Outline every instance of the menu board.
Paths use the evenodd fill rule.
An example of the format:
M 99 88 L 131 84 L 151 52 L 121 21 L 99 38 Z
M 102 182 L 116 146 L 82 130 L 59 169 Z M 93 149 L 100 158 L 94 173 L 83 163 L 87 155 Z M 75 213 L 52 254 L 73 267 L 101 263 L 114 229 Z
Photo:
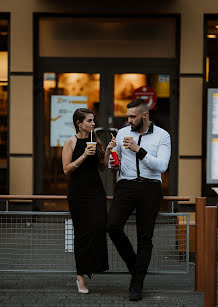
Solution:
M 50 127 L 50 147 L 56 147 L 63 146 L 66 140 L 66 139 L 76 134 L 72 118 L 74 113 L 77 108 L 87 108 L 87 96 L 71 96 L 55 95 L 51 95 L 51 104 Z
M 207 183 L 210 184 L 218 184 L 218 89 L 208 89 L 208 115 L 207 136 Z
M 214 93 L 212 95 L 212 133 L 213 135 L 218 134 L 218 94 Z
M 212 139 L 211 162 L 211 178 L 215 180 L 218 180 L 218 138 L 213 138 L 215 139 Z

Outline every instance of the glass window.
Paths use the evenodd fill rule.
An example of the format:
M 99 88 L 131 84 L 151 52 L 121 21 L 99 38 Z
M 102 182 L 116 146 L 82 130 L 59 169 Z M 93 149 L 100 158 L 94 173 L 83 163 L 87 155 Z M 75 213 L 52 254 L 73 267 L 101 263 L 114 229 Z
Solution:
M 39 54 L 43 57 L 96 57 L 100 58 L 105 57 L 111 58 L 115 57 L 128 58 L 147 58 L 145 57 L 154 58 L 160 57 L 163 58 L 175 58 L 176 54 L 176 19 L 174 18 L 93 18 L 53 17 L 42 17 L 39 23 Z
M 0 16 L 0 194 L 9 194 L 8 179 L 8 20 L 3 19 L 2 20 Z
M 218 19 L 216 20 L 212 20 L 208 21 L 207 30 L 207 38 L 206 59 L 206 80 L 208 84 L 215 84 L 217 88 L 218 80 L 218 72 L 217 74 L 218 66 Z
M 136 74 L 129 73 L 127 74 L 114 74 L 114 127 L 119 129 L 123 127 L 128 124 L 126 117 L 127 104 L 132 100 L 136 98 L 141 98 L 145 100 L 149 107 L 149 111 L 151 120 L 153 120 L 156 125 L 170 132 L 169 128 L 170 118 L 170 75 L 152 74 Z M 163 191 L 163 195 L 168 195 L 168 184 L 169 170 L 167 170 L 162 176 L 163 183 L 162 187 Z M 166 203 L 164 208 L 168 206 Z
M 163 128 L 169 131 L 168 123 L 168 119 L 163 116 L 163 114 L 167 114 L 166 117 L 168 117 L 169 113 L 170 91 L 170 79 L 169 75 L 151 74 L 147 74 L 127 73 L 125 74 L 115 74 L 114 79 L 114 118 L 117 128 L 121 128 L 124 124 L 125 125 L 127 105 L 131 100 L 137 98 L 141 98 L 145 99 L 149 106 L 151 117 L 152 115 L 154 121 Z
M 207 100 L 207 155 L 206 160 L 207 164 L 206 175 L 206 183 L 209 185 L 217 185 L 218 181 L 218 124 L 218 18 L 213 20 L 208 20 L 207 26 L 206 57 L 206 78 Z
M 63 172 L 61 154 L 65 140 L 75 134 L 72 118 L 74 111 L 79 107 L 86 107 L 94 111 L 96 122 L 98 119 L 98 112 L 100 89 L 100 74 L 76 73 L 62 73 L 58 74 L 54 73 L 44 73 L 43 88 L 44 86 L 44 159 L 43 182 L 43 193 L 53 195 L 62 194 L 60 195 L 66 194 L 68 181 L 67 177 Z M 67 209 L 66 202 L 62 202 L 58 201 L 54 206 L 55 210 L 63 210 Z M 44 210 L 52 210 L 51 203 L 44 202 Z

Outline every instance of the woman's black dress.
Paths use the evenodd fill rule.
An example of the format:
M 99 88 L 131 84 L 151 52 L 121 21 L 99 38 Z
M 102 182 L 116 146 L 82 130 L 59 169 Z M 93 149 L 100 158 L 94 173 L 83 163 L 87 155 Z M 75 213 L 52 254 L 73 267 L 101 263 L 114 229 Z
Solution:
M 95 155 L 87 157 L 81 165 L 73 173 L 72 171 L 68 191 L 68 202 L 71 215 L 73 221 L 75 238 L 74 239 L 74 246 L 76 265 L 78 275 L 101 272 L 109 269 L 108 264 L 108 259 L 106 235 L 106 221 L 107 217 L 106 196 L 104 188 L 98 170 L 99 163 L 97 153 Z M 86 147 L 86 142 L 91 140 L 89 139 L 78 139 L 72 157 L 72 161 L 76 160 L 83 154 Z

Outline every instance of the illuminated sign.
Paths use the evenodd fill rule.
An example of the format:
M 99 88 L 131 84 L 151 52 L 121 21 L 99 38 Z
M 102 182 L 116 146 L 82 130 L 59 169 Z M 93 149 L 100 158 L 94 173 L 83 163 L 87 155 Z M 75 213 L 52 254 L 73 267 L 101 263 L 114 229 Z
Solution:
M 156 104 L 157 100 L 157 96 L 155 91 L 149 86 L 143 86 L 141 87 L 140 87 L 133 92 L 132 99 L 139 99 L 137 98 L 143 99 L 148 106 L 149 110 L 151 110 Z

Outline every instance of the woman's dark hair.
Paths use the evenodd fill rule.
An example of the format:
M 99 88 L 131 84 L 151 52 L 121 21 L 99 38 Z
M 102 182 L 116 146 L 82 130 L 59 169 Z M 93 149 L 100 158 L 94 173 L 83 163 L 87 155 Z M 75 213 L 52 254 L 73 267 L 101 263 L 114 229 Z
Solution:
M 73 122 L 77 133 L 79 131 L 79 127 L 77 123 L 79 122 L 80 124 L 86 118 L 87 114 L 92 114 L 94 115 L 92 111 L 89 109 L 83 108 L 79 108 L 74 112 L 73 117 Z M 102 142 L 101 141 L 98 137 L 94 131 L 93 134 L 93 141 L 97 142 L 97 152 L 100 165 L 100 166 L 98 167 L 103 168 L 104 164 L 104 155 L 105 153 Z
M 77 133 L 79 131 L 79 127 L 77 123 L 79 121 L 81 123 L 86 118 L 87 114 L 92 114 L 94 113 L 90 110 L 85 108 L 79 108 L 74 112 L 73 117 L 73 122 Z

